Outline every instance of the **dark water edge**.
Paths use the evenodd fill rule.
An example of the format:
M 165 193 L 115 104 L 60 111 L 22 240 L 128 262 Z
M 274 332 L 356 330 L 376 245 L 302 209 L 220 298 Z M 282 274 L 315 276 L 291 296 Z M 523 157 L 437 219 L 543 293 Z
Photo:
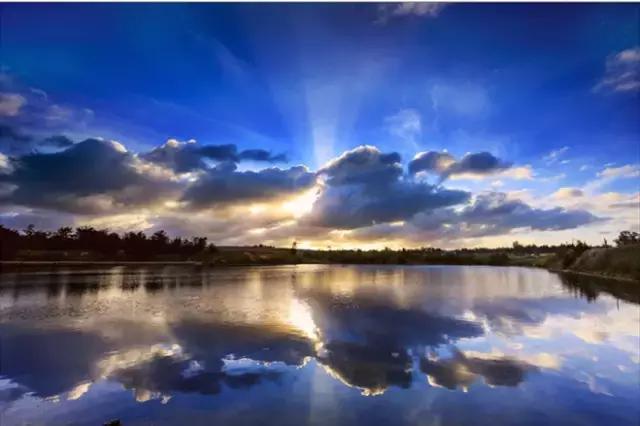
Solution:
M 591 273 L 586 273 L 571 271 L 562 271 L 557 273 L 561 277 L 563 285 L 569 288 L 574 289 L 589 300 L 596 300 L 601 293 L 609 294 L 620 299 L 640 305 L 640 282 L 628 279 L 624 279 Z

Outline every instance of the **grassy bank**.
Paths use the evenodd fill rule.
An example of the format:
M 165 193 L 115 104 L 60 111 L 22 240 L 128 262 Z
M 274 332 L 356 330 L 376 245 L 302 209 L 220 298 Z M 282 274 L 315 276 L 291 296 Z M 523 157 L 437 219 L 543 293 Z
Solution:
M 636 281 L 640 281 L 640 245 L 633 245 L 613 248 L 594 248 L 586 250 L 573 262 L 564 269 L 578 273 L 589 274 L 595 274 L 606 277 L 631 279 Z

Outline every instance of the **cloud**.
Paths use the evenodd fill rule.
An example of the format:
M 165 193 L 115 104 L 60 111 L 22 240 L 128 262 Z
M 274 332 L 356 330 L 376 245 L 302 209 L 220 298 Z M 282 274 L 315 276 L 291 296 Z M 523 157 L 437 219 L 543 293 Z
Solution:
M 553 164 L 559 161 L 562 156 L 569 150 L 569 146 L 564 146 L 558 149 L 554 150 L 553 149 L 550 153 L 543 157 L 543 159 L 548 165 Z
M 368 226 L 378 223 L 398 221 L 408 219 L 420 212 L 446 206 L 454 205 L 466 202 L 471 195 L 464 191 L 442 189 L 428 184 L 403 181 L 398 181 L 376 188 L 361 184 L 325 188 L 315 203 L 305 222 L 318 226 L 346 229 Z
M 516 359 L 507 357 L 498 357 L 486 358 L 469 356 L 454 348 L 452 359 L 437 359 L 423 358 L 420 363 L 421 371 L 429 377 L 429 382 L 435 385 L 453 389 L 470 386 L 478 377 L 483 377 L 486 383 L 493 386 L 518 386 L 529 372 L 537 370 L 534 366 Z
M 451 243 L 452 241 L 507 234 L 515 230 L 530 230 L 543 231 L 571 229 L 605 220 L 592 214 L 585 210 L 557 208 L 545 209 L 535 208 L 522 201 L 511 199 L 505 193 L 489 192 L 478 195 L 469 203 L 461 207 L 448 207 L 422 211 L 409 220 L 401 223 L 384 223 L 352 231 L 349 236 L 357 241 L 368 241 L 380 239 L 419 242 Z
M 636 164 L 629 164 L 624 166 L 614 167 L 609 165 L 596 174 L 597 178 L 587 183 L 583 188 L 585 192 L 592 193 L 600 190 L 615 181 L 622 179 L 636 178 L 640 176 L 640 165 Z
M 605 70 L 605 74 L 601 81 L 594 87 L 594 91 L 601 92 L 614 92 L 618 93 L 625 92 L 635 92 L 640 90 L 640 47 L 636 46 L 619 52 L 608 57 L 606 63 Z
M 17 129 L 8 125 L 0 124 L 0 152 L 16 155 L 28 153 L 42 149 L 50 148 L 55 149 L 65 148 L 71 146 L 74 142 L 69 138 L 63 135 L 54 135 L 42 138 L 29 134 L 24 133 Z
M 27 133 L 35 140 L 40 140 L 54 133 L 66 133 L 84 130 L 94 117 L 93 111 L 86 108 L 78 108 L 54 102 L 43 90 L 22 85 L 17 80 L 6 74 L 0 74 L 0 124 L 11 128 L 20 133 Z
M 336 186 L 348 184 L 365 184 L 370 185 L 383 184 L 396 181 L 402 174 L 401 156 L 395 152 L 384 154 L 377 148 L 373 146 L 363 145 L 344 153 L 326 164 L 318 173 L 326 177 L 328 186 Z
M 33 141 L 33 137 L 23 133 L 17 129 L 11 126 L 0 124 L 0 151 L 7 153 L 23 152 L 27 151 Z
M 30 207 L 52 208 L 61 211 L 80 213 L 102 213 L 122 208 L 144 205 L 158 199 L 173 186 L 170 177 L 151 173 L 138 168 L 138 160 L 120 144 L 116 142 L 96 139 L 87 139 L 61 152 L 27 154 L 10 160 L 11 173 L 0 175 L 0 183 L 7 183 L 17 187 L 9 194 L 2 197 L 1 202 Z
M 630 165 L 632 164 L 618 167 L 608 167 L 604 169 L 600 172 L 596 175 L 601 178 L 631 178 L 640 177 L 640 165 Z
M 418 153 L 409 164 L 409 172 L 414 175 L 420 172 L 424 172 L 439 175 L 442 181 L 454 175 L 492 175 L 506 170 L 510 168 L 511 164 L 500 159 L 487 152 L 473 153 L 466 154 L 463 158 L 457 161 L 449 154 L 445 152 L 439 152 L 432 151 L 426 152 Z
M 25 105 L 26 101 L 25 97 L 15 93 L 0 93 L 0 116 L 5 116 L 12 117 L 18 115 L 19 112 L 23 105 Z
M 504 193 L 491 192 L 477 195 L 472 203 L 456 211 L 438 211 L 433 214 L 419 214 L 412 223 L 416 227 L 432 231 L 436 230 L 442 235 L 452 235 L 458 237 L 473 237 L 504 234 L 519 228 L 524 228 L 541 231 L 571 229 L 603 220 L 584 210 L 569 210 L 559 207 L 548 209 L 535 208 L 519 200 L 509 199 Z
M 584 192 L 578 188 L 562 187 L 552 194 L 553 199 L 554 198 L 563 200 L 566 199 L 578 198 L 584 196 Z
M 438 16 L 447 5 L 446 3 L 404 2 L 403 3 L 387 4 L 378 5 L 378 16 L 375 23 L 380 24 L 385 24 L 392 19 L 397 18 L 413 16 L 421 17 L 434 18 Z
M 402 141 L 408 142 L 412 144 L 416 143 L 418 139 L 422 134 L 422 125 L 420 113 L 413 109 L 404 109 L 393 115 L 385 118 L 384 122 L 387 129 L 391 135 L 398 138 Z
M 205 160 L 221 162 L 237 162 L 248 160 L 262 162 L 282 162 L 286 161 L 286 156 L 282 154 L 275 155 L 268 151 L 260 149 L 250 149 L 239 152 L 235 144 L 214 145 L 199 145 L 193 140 L 182 142 L 170 138 L 165 144 L 155 148 L 149 152 L 141 154 L 140 157 L 148 161 L 168 167 L 179 173 L 183 173 L 196 170 L 209 168 Z
M 400 155 L 396 153 L 383 153 L 373 146 L 361 146 L 345 153 L 330 162 L 319 171 L 319 175 L 326 177 L 325 186 L 314 204 L 306 223 L 320 226 L 347 229 L 369 226 L 376 223 L 407 219 L 424 210 L 453 205 L 467 201 L 469 196 L 468 192 L 448 190 L 423 183 L 413 181 L 411 177 L 404 178 Z
M 311 187 L 315 184 L 315 174 L 310 172 L 305 166 L 296 166 L 288 169 L 270 168 L 257 171 L 237 171 L 234 163 L 223 163 L 206 172 L 192 185 L 187 190 L 181 200 L 188 202 L 191 207 L 202 208 L 228 203 L 243 201 L 263 201 L 276 199 L 284 196 L 298 193 Z
M 399 153 L 382 151 L 372 146 L 361 146 L 340 155 L 315 172 L 301 166 L 285 168 L 273 167 L 255 170 L 240 170 L 235 162 L 241 155 L 233 145 L 198 145 L 193 142 L 169 142 L 155 150 L 136 155 L 117 142 L 91 139 L 64 147 L 73 142 L 61 135 L 47 139 L 58 152 L 38 152 L 14 156 L 0 155 L 0 222 L 21 225 L 33 221 L 54 226 L 63 223 L 127 229 L 168 229 L 175 235 L 204 235 L 226 243 L 240 244 L 289 241 L 293 237 L 311 241 L 335 241 L 342 244 L 356 244 L 361 241 L 435 242 L 504 234 L 521 229 L 545 231 L 575 228 L 602 220 L 585 210 L 558 208 L 537 208 L 499 192 L 482 193 L 474 197 L 472 193 L 430 184 L 415 174 L 431 170 L 439 176 L 480 176 L 505 173 L 514 169 L 503 169 L 508 164 L 487 153 L 469 154 L 458 161 L 446 152 L 421 153 L 404 169 Z M 578 194 L 571 188 L 561 188 L 555 198 Z M 612 200 L 605 205 L 628 199 Z M 606 175 L 622 173 L 608 171 Z M 172 154 L 161 157 L 160 152 Z
M 409 164 L 409 172 L 414 175 L 420 172 L 428 172 L 443 175 L 450 166 L 455 163 L 454 157 L 445 152 L 428 151 L 430 152 L 422 152 L 417 154 Z
M 287 156 L 283 153 L 279 154 L 274 154 L 269 151 L 261 149 L 248 149 L 240 152 L 238 156 L 238 160 L 246 160 L 262 162 L 268 162 L 272 163 L 281 162 L 288 162 Z
M 71 146 L 75 143 L 71 139 L 63 135 L 55 135 L 44 138 L 39 144 L 41 146 L 49 146 L 55 148 L 66 148 Z

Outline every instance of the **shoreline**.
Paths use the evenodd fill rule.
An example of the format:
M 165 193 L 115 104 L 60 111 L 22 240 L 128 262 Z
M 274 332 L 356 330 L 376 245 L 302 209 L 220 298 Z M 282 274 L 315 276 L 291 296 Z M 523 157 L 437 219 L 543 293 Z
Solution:
M 6 272 L 19 272 L 21 268 L 38 267 L 84 267 L 151 266 L 179 266 L 206 267 L 215 269 L 229 267 L 276 266 L 313 265 L 377 265 L 400 266 L 485 266 L 508 267 L 528 267 L 541 268 L 553 273 L 575 275 L 599 279 L 619 281 L 630 283 L 640 283 L 640 280 L 628 276 L 612 275 L 590 271 L 581 271 L 566 269 L 547 268 L 536 265 L 496 265 L 462 264 L 418 263 L 405 264 L 383 263 L 350 263 L 328 262 L 301 262 L 293 263 L 289 262 L 277 263 L 231 263 L 227 264 L 219 263 L 211 263 L 199 261 L 81 261 L 76 260 L 46 261 L 25 261 L 14 260 L 10 261 L 0 261 L 0 274 L 4 273 L 4 266 L 13 269 Z

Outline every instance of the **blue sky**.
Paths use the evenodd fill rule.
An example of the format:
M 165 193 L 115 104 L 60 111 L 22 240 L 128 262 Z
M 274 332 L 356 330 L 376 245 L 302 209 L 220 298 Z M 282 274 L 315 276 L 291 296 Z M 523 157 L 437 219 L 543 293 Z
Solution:
M 238 150 L 259 149 L 288 156 L 287 168 L 300 164 L 317 173 L 329 161 L 361 145 L 373 146 L 382 153 L 397 152 L 404 166 L 419 152 L 446 151 L 458 159 L 469 153 L 487 152 L 511 165 L 511 178 L 504 170 L 448 179 L 447 187 L 477 194 L 496 189 L 511 196 L 521 190 L 529 194 L 519 198 L 536 208 L 556 208 L 539 201 L 562 188 L 580 189 L 586 195 L 621 193 L 616 202 L 637 202 L 639 155 L 639 6 L 632 4 L 393 4 L 30 4 L 0 6 L 0 46 L 5 108 L 10 112 L 24 98 L 15 115 L 5 114 L 3 124 L 37 138 L 63 134 L 75 142 L 95 137 L 117 141 L 138 156 L 171 139 L 181 141 L 196 140 L 199 145 L 235 144 Z M 238 171 L 259 170 L 267 166 L 248 161 L 237 164 Z M 15 201 L 7 202 L 7 214 L 17 214 Z M 634 226 L 630 213 L 617 227 Z M 27 153 L 4 149 L 6 157 Z M 617 175 L 605 181 L 597 174 Z M 34 209 L 32 205 L 21 203 L 19 209 Z M 603 232 L 614 232 L 612 221 Z

